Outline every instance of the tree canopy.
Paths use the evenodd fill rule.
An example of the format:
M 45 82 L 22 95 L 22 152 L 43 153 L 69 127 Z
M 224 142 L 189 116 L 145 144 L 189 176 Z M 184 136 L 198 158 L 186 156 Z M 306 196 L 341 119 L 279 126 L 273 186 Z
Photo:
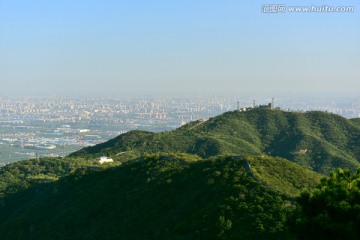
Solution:
M 330 177 L 322 179 L 320 184 L 312 192 L 305 190 L 298 199 L 298 208 L 291 220 L 292 229 L 299 239 L 360 239 L 360 168 L 353 175 L 349 170 L 338 169 L 330 173 Z

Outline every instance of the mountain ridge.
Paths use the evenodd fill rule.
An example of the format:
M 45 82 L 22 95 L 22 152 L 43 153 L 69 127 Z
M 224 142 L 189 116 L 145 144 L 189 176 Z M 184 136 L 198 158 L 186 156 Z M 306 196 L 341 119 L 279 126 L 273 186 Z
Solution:
M 276 156 L 282 157 L 321 173 L 326 173 L 338 167 L 348 168 L 354 170 L 360 166 L 360 148 L 359 144 L 360 138 L 360 120 L 349 120 L 334 114 L 316 111 L 302 113 L 268 109 L 255 109 L 243 112 L 228 112 L 205 121 L 195 121 L 172 131 L 156 133 L 134 130 L 119 136 L 105 143 L 92 147 L 85 148 L 69 156 L 89 156 L 112 155 L 125 151 L 133 151 L 141 153 L 150 152 L 181 152 L 195 154 L 205 158 L 211 156 L 248 154 Z

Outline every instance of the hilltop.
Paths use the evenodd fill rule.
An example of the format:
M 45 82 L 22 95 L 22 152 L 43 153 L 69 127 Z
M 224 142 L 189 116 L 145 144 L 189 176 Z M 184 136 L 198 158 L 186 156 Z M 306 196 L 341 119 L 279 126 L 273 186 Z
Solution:
M 221 155 L 240 155 L 247 154 L 275 156 L 284 158 L 320 173 L 326 173 L 339 167 L 354 170 L 360 166 L 360 121 L 356 119 L 349 120 L 334 114 L 316 111 L 303 113 L 295 112 L 288 112 L 272 109 L 260 108 L 242 112 L 237 111 L 225 113 L 205 121 L 198 121 L 192 122 L 172 131 L 157 133 L 142 131 L 131 131 L 121 135 L 105 143 L 83 149 L 69 156 L 89 158 L 103 155 L 114 156 L 129 152 L 140 155 L 144 153 L 169 152 L 179 152 L 195 154 L 204 158 Z

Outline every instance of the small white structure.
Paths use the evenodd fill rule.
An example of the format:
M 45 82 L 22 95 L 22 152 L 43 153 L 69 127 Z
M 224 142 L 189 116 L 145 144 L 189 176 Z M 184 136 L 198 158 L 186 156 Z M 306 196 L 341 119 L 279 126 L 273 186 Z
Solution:
M 101 156 L 103 157 L 100 157 L 98 162 L 101 164 L 106 163 L 114 162 L 112 158 L 109 158 L 105 156 Z
M 307 154 L 305 153 L 309 150 L 307 149 L 300 149 L 299 152 L 301 154 Z
M 78 129 L 77 131 L 80 133 L 85 133 L 90 132 L 90 129 Z

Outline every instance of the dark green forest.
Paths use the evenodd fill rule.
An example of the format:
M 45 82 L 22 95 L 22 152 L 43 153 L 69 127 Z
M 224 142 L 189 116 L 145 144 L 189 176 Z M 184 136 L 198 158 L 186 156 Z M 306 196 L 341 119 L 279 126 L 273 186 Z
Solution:
M 360 122 L 355 119 L 349 120 L 333 114 L 321 112 L 297 113 L 266 109 L 254 109 L 246 112 L 229 112 L 205 121 L 195 121 L 172 131 L 157 133 L 142 131 L 131 131 L 102 144 L 80 150 L 65 158 L 47 158 L 19 161 L 0 168 L 0 239 L 341 239 L 359 239 L 360 199 L 360 170 L 356 170 L 360 165 Z M 100 165 L 96 159 L 99 155 L 114 158 L 114 163 Z
M 287 187 L 272 188 L 266 181 L 272 175 L 283 175 L 283 172 L 275 169 L 263 174 L 264 180 L 259 181 L 243 166 L 247 158 L 217 157 L 202 160 L 195 156 L 176 154 L 156 154 L 146 156 L 118 167 L 94 172 L 85 171 L 77 171 L 55 182 L 38 184 L 4 198 L 0 210 L 0 234 L 8 239 L 153 239 L 237 239 L 241 237 L 248 239 L 288 239 L 290 235 L 285 224 L 288 215 L 294 207 L 288 194 Z M 310 172 L 296 176 L 302 184 L 297 189 L 304 187 L 314 187 L 320 175 Z M 290 162 L 280 159 L 276 159 L 290 169 L 296 171 L 298 167 Z M 294 180 L 284 178 L 282 186 L 292 186 Z M 252 162 L 268 161 L 259 158 L 251 157 Z

